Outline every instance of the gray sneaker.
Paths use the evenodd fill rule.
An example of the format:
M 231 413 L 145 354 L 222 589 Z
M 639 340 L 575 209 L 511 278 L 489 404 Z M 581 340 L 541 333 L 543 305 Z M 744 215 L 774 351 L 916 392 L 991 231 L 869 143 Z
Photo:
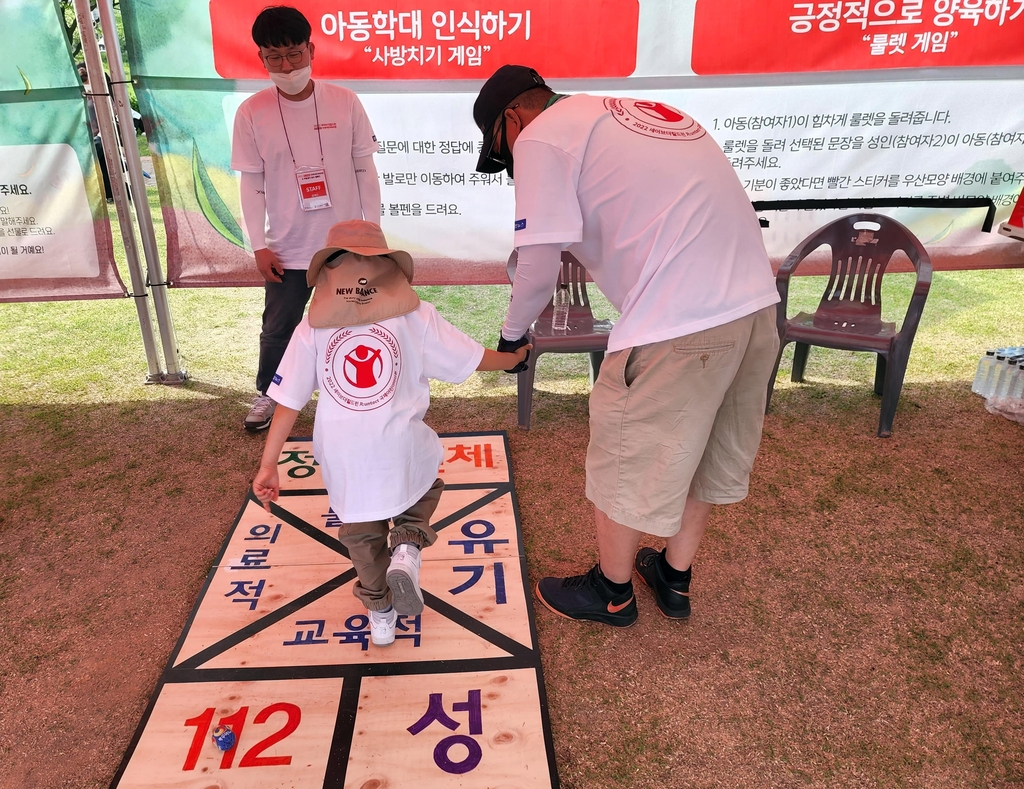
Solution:
M 403 542 L 394 549 L 386 575 L 386 581 L 392 593 L 392 606 L 401 615 L 414 616 L 422 613 L 424 606 L 423 596 L 419 586 L 419 572 L 421 564 L 421 552 L 419 547 Z
M 260 395 L 255 399 L 251 408 L 248 414 L 243 421 L 243 427 L 250 432 L 257 432 L 268 428 L 272 420 L 276 407 L 276 402 L 268 396 L 264 395 Z

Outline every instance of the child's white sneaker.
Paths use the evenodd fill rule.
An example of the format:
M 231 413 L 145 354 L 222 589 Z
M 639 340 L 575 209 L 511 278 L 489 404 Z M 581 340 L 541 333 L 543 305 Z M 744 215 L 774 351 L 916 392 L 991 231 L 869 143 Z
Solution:
M 419 585 L 419 571 L 421 564 L 421 550 L 412 544 L 402 543 L 394 550 L 386 577 L 387 583 L 392 593 L 392 603 L 396 611 L 402 615 L 418 615 L 423 611 L 424 605 L 423 597 Z
M 385 612 L 370 611 L 369 615 L 371 642 L 376 646 L 388 646 L 394 642 L 398 615 L 393 606 Z

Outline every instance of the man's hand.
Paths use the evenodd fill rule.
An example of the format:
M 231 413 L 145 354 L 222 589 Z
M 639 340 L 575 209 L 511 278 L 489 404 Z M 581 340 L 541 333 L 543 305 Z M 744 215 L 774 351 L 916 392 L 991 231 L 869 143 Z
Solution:
M 522 336 L 518 340 L 510 341 L 506 340 L 499 333 L 499 340 L 497 344 L 497 351 L 505 353 L 513 353 L 529 343 L 529 339 L 527 335 Z M 524 358 L 516 365 L 512 368 L 504 371 L 508 373 L 518 373 L 526 370 L 527 366 L 526 362 L 529 358 L 529 351 L 527 350 Z
M 280 262 L 275 254 L 267 248 L 254 251 L 255 260 L 257 268 L 260 273 L 267 282 L 278 283 L 282 282 L 283 266 Z

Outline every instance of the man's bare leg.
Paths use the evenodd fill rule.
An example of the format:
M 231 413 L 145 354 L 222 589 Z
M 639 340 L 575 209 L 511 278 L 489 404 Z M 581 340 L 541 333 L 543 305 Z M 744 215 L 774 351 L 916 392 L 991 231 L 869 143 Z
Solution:
M 663 615 L 672 620 L 686 620 L 691 614 L 689 587 L 691 578 L 690 567 L 707 527 L 712 506 L 687 495 L 678 533 L 666 539 L 666 549 L 664 555 L 652 548 L 642 548 L 636 557 L 635 566 L 640 576 L 652 590 L 658 607 Z
M 617 522 L 595 507 L 595 520 L 601 570 L 606 578 L 616 583 L 628 583 L 632 577 L 634 557 L 638 548 L 642 533 Z
M 713 505 L 688 496 L 682 517 L 680 531 L 672 537 L 668 538 L 666 546 L 666 560 L 671 567 L 680 571 L 686 571 L 691 565 L 707 526 Z
M 642 534 L 616 522 L 595 509 L 596 530 L 601 562 L 587 573 L 578 576 L 541 578 L 536 584 L 536 597 L 548 608 L 560 615 L 577 620 L 591 620 L 618 627 L 627 627 L 637 620 L 637 605 L 631 581 L 633 559 Z
M 633 562 L 643 533 L 616 522 L 595 506 L 595 519 L 601 569 L 606 578 L 616 583 L 624 583 L 630 580 L 633 570 Z M 666 540 L 666 559 L 671 567 L 683 571 L 690 567 L 705 532 L 713 505 L 688 496 L 682 518 L 680 532 Z

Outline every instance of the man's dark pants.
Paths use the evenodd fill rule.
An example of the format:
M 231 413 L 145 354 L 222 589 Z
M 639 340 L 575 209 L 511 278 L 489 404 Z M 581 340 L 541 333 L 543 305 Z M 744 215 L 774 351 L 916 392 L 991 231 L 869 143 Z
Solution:
M 265 287 L 265 307 L 262 319 L 262 330 L 260 336 L 260 351 L 256 387 L 260 393 L 266 394 L 294 330 L 302 318 L 304 310 L 312 292 L 306 283 L 306 271 L 287 269 L 283 271 L 281 283 L 266 282 Z

